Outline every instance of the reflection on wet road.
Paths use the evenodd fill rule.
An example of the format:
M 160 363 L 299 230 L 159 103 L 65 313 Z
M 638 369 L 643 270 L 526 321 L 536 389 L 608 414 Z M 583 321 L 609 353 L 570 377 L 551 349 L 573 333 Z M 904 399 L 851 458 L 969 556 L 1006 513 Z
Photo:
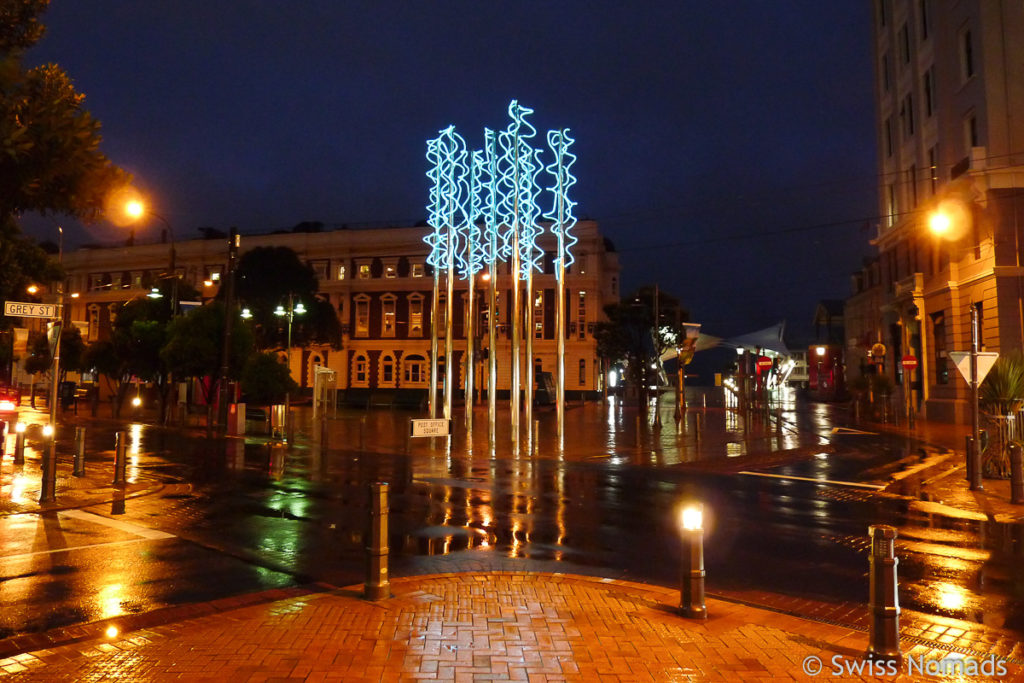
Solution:
M 313 579 L 344 585 L 362 582 L 368 483 L 389 481 L 392 565 L 394 574 L 438 568 L 437 562 L 529 560 L 537 565 L 674 586 L 678 580 L 678 507 L 683 500 L 703 501 L 706 521 L 705 545 L 709 590 L 743 594 L 759 591 L 839 603 L 864 604 L 867 593 L 867 526 L 878 522 L 896 525 L 902 606 L 923 612 L 1024 631 L 1024 537 L 1021 526 L 937 514 L 907 499 L 856 486 L 820 484 L 820 479 L 873 485 L 901 464 L 921 458 L 920 446 L 903 438 L 867 433 L 835 433 L 833 408 L 790 404 L 782 412 L 783 423 L 750 435 L 730 412 L 712 406 L 698 419 L 692 411 L 678 427 L 666 405 L 662 429 L 636 424 L 636 410 L 589 405 L 569 411 L 569 434 L 587 447 L 556 448 L 551 420 L 543 419 L 536 456 L 527 442 L 517 452 L 499 438 L 492 448 L 484 428 L 458 448 L 405 439 L 407 415 L 387 411 L 345 414 L 329 422 L 326 448 L 315 426 L 292 448 L 259 438 L 212 441 L 143 427 L 135 438 L 134 465 L 140 473 L 186 483 L 159 496 L 127 502 L 127 521 L 175 535 L 173 539 L 137 539 L 129 529 L 95 524 L 73 516 L 4 518 L 0 588 L 5 605 L 24 600 L 27 607 L 3 619 L 8 632 L 85 619 Z M 808 456 L 781 466 L 744 465 L 750 470 L 784 478 L 701 471 L 688 466 L 695 460 L 730 460 L 780 449 L 805 449 Z M 65 544 L 67 552 L 32 554 Z M 367 448 L 357 450 L 362 429 Z M 712 430 L 725 435 L 713 443 Z

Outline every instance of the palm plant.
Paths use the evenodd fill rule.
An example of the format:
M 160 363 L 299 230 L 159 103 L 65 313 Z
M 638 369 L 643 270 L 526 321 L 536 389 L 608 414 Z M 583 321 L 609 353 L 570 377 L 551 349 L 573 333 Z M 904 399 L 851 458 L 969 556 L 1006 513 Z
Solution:
M 979 388 L 979 405 L 997 426 L 996 433 L 990 440 L 983 456 L 983 469 L 986 476 L 997 478 L 1007 478 L 1009 474 L 1008 446 L 1012 442 L 1019 442 L 1021 436 L 1019 432 L 1020 426 L 1016 424 L 1016 416 L 1024 407 L 1024 355 L 1019 351 L 1013 351 L 1001 356 L 996 362 Z

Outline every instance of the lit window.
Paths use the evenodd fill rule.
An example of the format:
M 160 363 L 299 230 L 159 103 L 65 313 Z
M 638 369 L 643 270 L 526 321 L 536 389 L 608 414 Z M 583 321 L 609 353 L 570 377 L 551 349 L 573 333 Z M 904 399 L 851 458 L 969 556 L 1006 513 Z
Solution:
M 339 265 L 337 272 L 337 280 L 346 280 L 346 265 Z
M 423 277 L 425 269 L 423 263 L 412 263 L 411 266 L 411 273 L 412 277 Z
M 423 333 L 423 299 L 421 295 L 416 294 L 409 297 L 409 337 L 421 337 Z
M 585 340 L 586 328 L 586 291 L 580 291 L 578 297 L 577 328 L 579 340 Z
M 394 295 L 386 295 L 381 299 L 382 315 L 382 324 L 381 333 L 382 337 L 395 337 L 396 313 L 396 300 Z
M 585 359 L 580 359 L 579 364 L 578 382 L 581 386 L 585 385 L 586 379 L 586 363 Z
M 384 267 L 384 277 L 389 279 L 393 279 L 397 277 L 397 266 L 394 264 L 386 264 Z
M 355 357 L 353 373 L 354 383 L 364 385 L 367 383 L 367 367 L 368 365 L 366 356 L 361 353 Z
M 415 355 L 409 355 L 404 357 L 402 362 L 403 370 L 403 383 L 406 385 L 421 385 L 427 383 L 426 369 L 425 367 L 426 361 L 423 356 Z
M 355 304 L 355 322 L 356 336 L 365 337 L 369 335 L 369 299 L 364 295 L 360 298 L 356 299 Z
M 360 264 L 358 267 L 358 279 L 370 279 L 371 275 L 371 269 L 369 264 Z
M 543 293 L 538 293 L 534 301 L 533 314 L 534 339 L 542 339 L 544 334 L 544 300 Z

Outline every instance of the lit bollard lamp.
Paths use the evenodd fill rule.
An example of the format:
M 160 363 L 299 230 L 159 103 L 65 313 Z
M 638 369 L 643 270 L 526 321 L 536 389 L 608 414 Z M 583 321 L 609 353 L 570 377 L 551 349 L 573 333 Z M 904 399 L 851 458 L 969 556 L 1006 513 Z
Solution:
M 48 424 L 43 427 L 43 435 L 47 441 L 43 446 L 41 454 L 41 462 L 42 476 L 39 502 L 44 503 L 56 501 L 56 433 L 52 424 Z
M 15 426 L 15 435 L 16 433 L 14 456 L 13 463 L 16 465 L 23 465 L 25 461 L 24 457 L 26 424 L 23 422 L 18 422 Z
M 1024 462 L 1022 462 L 1022 446 L 1018 443 L 1012 443 L 1009 448 L 1009 453 L 1011 476 L 1011 504 L 1024 504 Z
M 703 522 L 702 505 L 686 506 L 681 513 L 682 533 L 681 582 L 679 611 L 688 618 L 707 619 L 707 611 L 705 603 L 705 576 L 703 552 Z
M 388 483 L 379 482 L 370 484 L 370 526 L 367 538 L 367 573 L 363 596 L 368 600 L 375 601 L 390 598 L 390 585 L 388 571 L 388 517 L 389 513 L 388 498 Z
M 899 626 L 899 616 L 897 567 L 898 563 L 894 551 L 894 542 L 897 535 L 896 528 L 886 525 L 870 525 L 869 530 L 871 541 L 870 559 L 869 598 L 870 622 L 868 657 L 874 659 L 901 660 Z
M 116 432 L 115 449 L 114 476 L 113 485 L 118 486 L 124 486 L 126 483 L 126 457 L 127 433 L 123 431 Z
M 73 476 L 78 477 L 85 477 L 85 427 L 76 427 L 75 440 L 74 463 Z

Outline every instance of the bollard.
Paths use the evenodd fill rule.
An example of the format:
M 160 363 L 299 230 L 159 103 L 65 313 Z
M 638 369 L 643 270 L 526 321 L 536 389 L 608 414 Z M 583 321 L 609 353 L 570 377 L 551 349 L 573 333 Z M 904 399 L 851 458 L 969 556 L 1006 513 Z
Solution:
M 123 431 L 118 431 L 115 436 L 115 450 L 114 473 L 113 485 L 118 486 L 124 486 L 126 483 L 126 459 L 127 433 Z
M 635 430 L 635 444 L 637 448 L 641 448 L 642 444 L 641 422 L 641 418 L 637 415 L 635 422 L 636 427 Z
M 24 457 L 25 443 L 25 433 L 26 425 L 22 422 L 18 422 L 15 426 L 16 437 L 13 463 L 16 465 L 23 465 L 25 461 Z
M 898 561 L 895 557 L 894 543 L 897 533 L 896 528 L 888 525 L 871 525 L 868 532 L 871 537 L 869 595 L 870 626 L 867 656 L 874 659 L 901 660 L 899 628 L 899 614 L 897 569 Z
M 56 486 L 56 431 L 51 431 L 48 437 L 48 443 L 44 444 L 41 456 L 41 464 L 42 476 L 39 503 L 55 502 L 56 498 L 55 492 Z
M 533 429 L 532 434 L 533 448 L 534 454 L 539 454 L 539 420 L 535 419 L 533 422 Z
M 686 617 L 697 619 L 707 619 L 707 612 L 705 601 L 705 574 L 703 554 L 703 540 L 702 507 L 698 505 L 685 508 L 682 512 L 682 549 L 680 601 L 679 611 Z
M 74 463 L 73 476 L 80 477 L 85 477 L 85 427 L 76 427 L 74 449 Z
M 388 516 L 389 512 L 388 501 L 389 484 L 382 482 L 370 484 L 370 512 L 367 550 L 367 573 L 363 596 L 368 600 L 376 601 L 390 597 L 390 586 L 388 572 Z
M 1012 443 L 1010 447 L 1009 455 L 1011 475 L 1011 504 L 1024 504 L 1024 462 L 1022 462 L 1022 446 L 1018 443 Z
M 695 437 L 698 443 L 702 439 L 703 424 L 703 413 L 694 413 L 695 421 Z

